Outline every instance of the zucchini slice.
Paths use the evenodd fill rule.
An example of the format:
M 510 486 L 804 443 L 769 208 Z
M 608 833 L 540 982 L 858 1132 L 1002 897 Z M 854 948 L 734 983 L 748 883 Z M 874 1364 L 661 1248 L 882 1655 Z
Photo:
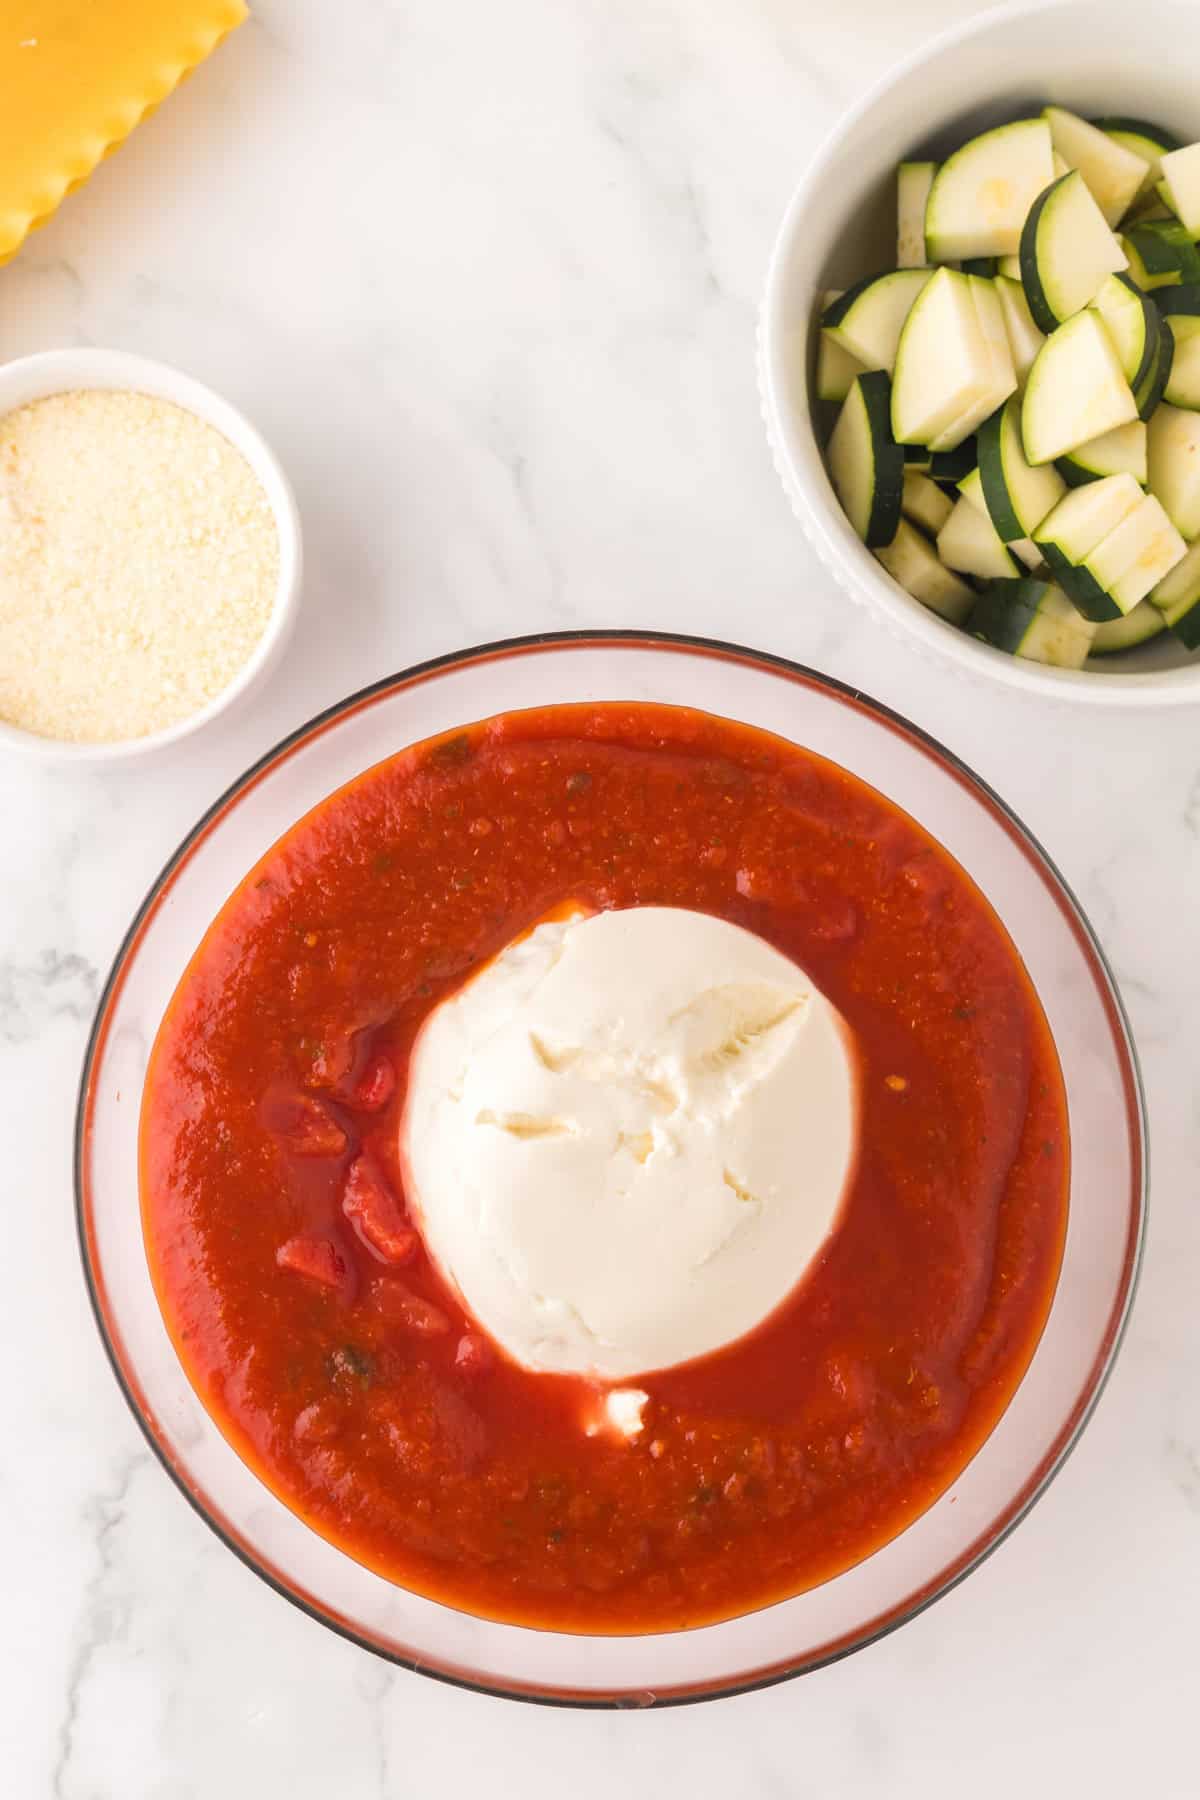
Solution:
M 1161 159 L 1164 154 L 1181 147 L 1180 141 L 1171 134 L 1153 123 L 1135 118 L 1112 116 L 1091 120 L 1092 124 L 1102 131 L 1116 143 L 1139 157 L 1145 163 L 1146 168 L 1139 194 L 1142 198 L 1150 192 L 1161 175 Z
M 833 339 L 827 336 L 822 326 L 818 332 L 816 375 L 816 389 L 818 400 L 840 403 L 845 399 L 856 376 L 864 371 L 864 365 Z M 821 314 L 835 301 L 841 297 L 841 290 L 829 290 L 822 296 Z
M 1158 408 L 1148 425 L 1148 485 L 1181 535 L 1189 541 L 1200 539 L 1200 413 L 1164 404 Z
M 1146 421 L 1151 417 L 1161 401 L 1172 372 L 1175 354 L 1175 338 L 1171 331 L 1164 328 L 1160 335 L 1159 353 L 1152 370 L 1143 380 L 1134 393 L 1139 419 Z
M 827 446 L 831 479 L 851 526 L 870 549 L 890 543 L 900 522 L 904 469 L 903 453 L 893 439 L 890 424 L 891 382 L 885 371 L 869 371 L 855 378 Z
M 1166 153 L 1161 160 L 1161 178 L 1157 184 L 1157 193 L 1167 203 L 1193 240 L 1200 238 L 1200 142 Z
M 1050 128 L 1044 119 L 1023 119 L 991 130 L 968 141 L 940 166 L 931 187 L 926 210 L 925 234 L 930 256 L 937 262 L 1011 254 L 1018 250 L 1022 225 L 1035 199 L 1054 179 Z
M 1150 292 L 1162 287 L 1200 280 L 1200 255 L 1183 225 L 1174 219 L 1165 221 L 1151 220 L 1129 225 L 1121 239 L 1122 246 L 1128 258 L 1130 276 L 1143 291 Z
M 1108 432 L 1071 452 L 1057 462 L 1056 467 L 1068 486 L 1077 487 L 1115 474 L 1128 473 L 1144 487 L 1148 479 L 1148 441 L 1146 423 L 1138 420 Z
M 1084 310 L 1054 330 L 1047 338 L 1029 374 L 1022 405 L 1022 435 L 1026 458 L 1034 466 L 1051 462 L 1104 433 L 1138 417 L 1137 405 L 1108 332 L 1094 311 Z
M 1051 463 L 1033 468 L 1024 456 L 1021 433 L 1021 400 L 1014 394 L 1003 407 L 980 427 L 978 438 L 979 469 L 983 493 L 992 522 L 1004 542 L 1030 537 L 1066 491 L 1064 480 Z
M 916 298 L 904 326 L 896 354 L 892 399 L 892 429 L 898 442 L 928 444 L 940 450 L 953 448 L 976 427 L 968 423 L 948 442 L 945 437 L 981 407 L 976 422 L 1001 403 L 1015 384 L 1015 371 L 1008 389 L 993 398 L 997 376 L 993 348 L 980 320 L 971 278 L 946 268 L 939 268 Z
M 1019 250 L 1023 285 L 1035 323 L 1047 334 L 1094 300 L 1109 274 L 1127 267 L 1129 261 L 1077 168 L 1053 183 L 1036 201 L 1024 225 Z
M 1122 611 L 1082 565 L 1090 553 L 1136 508 L 1144 496 L 1134 477 L 1123 474 L 1099 480 L 1089 485 L 1068 492 L 1038 528 L 1034 541 L 1060 583 L 1085 616 L 1095 621 L 1116 618 Z
M 956 485 L 958 493 L 987 518 L 991 518 L 984 493 L 980 470 L 976 468 Z M 1045 559 L 1035 543 L 1029 538 L 1017 538 L 1008 542 L 1006 546 L 1010 553 L 1031 570 L 1043 569 Z
M 1162 613 L 1166 623 L 1176 637 L 1190 650 L 1200 649 L 1200 542 L 1191 547 L 1187 554 L 1151 593 L 1150 600 Z
M 929 472 L 935 481 L 955 486 L 977 466 L 977 445 L 974 437 L 968 437 L 952 450 L 932 454 Z
M 968 631 L 999 650 L 1057 667 L 1079 669 L 1086 662 L 1096 628 L 1083 619 L 1059 586 L 1028 576 L 1017 579 L 993 581 L 978 599 L 967 622 Z
M 926 475 L 918 471 L 906 468 L 903 482 L 902 515 L 931 536 L 936 536 L 948 519 L 953 509 L 953 504 L 938 485 Z
M 902 520 L 892 544 L 875 550 L 876 558 L 890 575 L 915 599 L 951 623 L 961 626 L 975 602 L 974 591 L 940 562 L 929 542 L 906 521 Z
M 1072 113 L 1050 105 L 1043 114 L 1050 127 L 1054 147 L 1071 169 L 1079 173 L 1109 227 L 1117 226 L 1145 184 L 1146 168 L 1144 160 L 1130 149 L 1114 140 L 1103 130 Z
M 825 310 L 822 322 L 832 341 L 847 351 L 868 369 L 882 369 L 891 373 L 901 332 L 914 301 L 930 278 L 930 270 L 922 268 L 898 270 L 865 278 L 846 291 Z
M 987 350 L 991 372 L 990 388 L 945 430 L 930 442 L 930 448 L 936 453 L 952 449 L 973 433 L 1017 387 L 1017 378 L 1003 312 L 993 280 L 971 275 L 968 279 L 982 338 Z
M 1165 321 L 1174 341 L 1173 359 L 1163 390 L 1163 396 L 1171 405 L 1192 409 L 1200 409 L 1200 315 L 1173 314 Z
M 989 516 L 972 505 L 969 499 L 961 496 L 937 536 L 938 555 L 946 566 L 962 573 L 986 579 L 1005 578 L 1017 575 L 1017 565 L 998 534 Z
M 1148 600 L 1144 600 L 1123 617 L 1098 624 L 1091 645 L 1091 655 L 1096 656 L 1112 654 L 1133 648 L 1161 633 L 1166 627 L 1166 617 Z
M 1001 274 L 995 278 L 994 285 L 1002 309 L 1015 371 L 1019 383 L 1023 383 L 1045 339 L 1033 318 L 1021 281 Z
M 903 162 L 897 168 L 897 266 L 902 269 L 926 266 L 929 260 L 925 240 L 925 213 L 928 196 L 938 165 L 932 162 Z
M 1187 545 L 1168 518 L 1159 501 L 1153 495 L 1144 495 L 1138 505 L 1086 557 L 1083 568 L 1123 614 L 1128 612 L 1154 588 L 1187 553 Z
M 1161 317 L 1155 303 L 1124 274 L 1118 272 L 1107 276 L 1091 302 L 1110 335 L 1129 385 L 1135 390 L 1149 374 L 1159 353 L 1162 333 Z
M 1165 317 L 1176 315 L 1191 316 L 1200 315 L 1200 283 L 1191 282 L 1160 289 L 1153 303 L 1158 312 Z

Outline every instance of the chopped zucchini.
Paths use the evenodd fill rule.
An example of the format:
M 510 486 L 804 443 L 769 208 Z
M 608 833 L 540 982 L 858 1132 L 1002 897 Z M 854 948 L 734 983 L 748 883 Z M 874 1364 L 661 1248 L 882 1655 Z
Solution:
M 1022 435 L 1026 458 L 1034 466 L 1051 462 L 1096 437 L 1137 417 L 1137 405 L 1107 331 L 1094 311 L 1084 310 L 1058 327 L 1047 338 L 1029 374 L 1022 405 Z
M 967 498 L 961 496 L 937 536 L 938 555 L 945 565 L 962 573 L 986 579 L 1014 576 L 1017 572 L 1017 565 L 998 534 L 989 516 L 973 506 Z
M 1148 484 L 1176 528 L 1187 541 L 1200 539 L 1200 412 L 1162 404 L 1148 424 Z
M 1128 259 L 1130 276 L 1143 291 L 1150 292 L 1162 287 L 1200 280 L 1200 256 L 1182 224 L 1173 219 L 1166 221 L 1152 220 L 1129 225 L 1120 240 Z
M 1019 277 L 1015 281 L 1006 275 L 997 275 L 994 284 L 1002 309 L 1015 371 L 1019 383 L 1023 383 L 1044 341 L 1044 335 L 1035 323 Z
M 884 371 L 869 371 L 855 378 L 829 441 L 828 456 L 831 479 L 850 524 L 870 549 L 890 543 L 900 522 L 904 469 L 903 454 L 892 435 L 890 425 L 891 382 Z
M 1117 225 L 1143 187 L 1146 171 L 1144 160 L 1096 126 L 1061 108 L 1050 106 L 1045 109 L 1044 116 L 1050 126 L 1054 147 L 1070 169 L 1078 171 L 1109 227 Z
M 904 516 L 932 536 L 936 536 L 953 511 L 952 503 L 935 482 L 923 473 L 906 468 L 903 481 L 902 510 Z
M 1089 555 L 1138 505 L 1144 497 L 1140 487 L 1131 475 L 1121 474 L 1102 479 L 1087 486 L 1069 491 L 1037 529 L 1034 541 L 1060 583 L 1088 618 L 1099 621 L 1118 616 L 1122 609 L 1115 604 L 1094 579 L 1081 566 Z
M 1024 225 L 1020 248 L 1023 285 L 1035 322 L 1047 334 L 1091 302 L 1110 274 L 1126 267 L 1128 260 L 1079 171 L 1075 168 L 1050 186 L 1035 202 Z
M 993 280 L 969 275 L 970 289 L 983 342 L 988 354 L 991 372 L 991 388 L 938 436 L 930 441 L 930 447 L 936 453 L 951 450 L 973 433 L 1017 387 L 1017 378 L 1003 310 Z
M 1173 314 L 1165 321 L 1174 341 L 1173 361 L 1163 391 L 1165 400 L 1175 406 L 1200 410 L 1200 315 Z
M 992 522 L 1004 542 L 1030 537 L 1065 492 L 1065 482 L 1051 463 L 1033 468 L 1024 457 L 1021 433 L 1021 400 L 1014 394 L 1002 408 L 981 426 L 978 435 L 979 468 L 983 493 Z
M 1053 179 L 1051 131 L 1044 119 L 1024 119 L 989 131 L 968 141 L 939 167 L 931 187 L 926 210 L 925 235 L 931 258 L 940 262 L 979 257 L 1009 255 L 1018 249 L 1022 225 L 1032 203 Z
M 892 543 L 875 551 L 876 558 L 890 575 L 915 599 L 953 624 L 963 624 L 975 600 L 974 591 L 940 561 L 928 541 L 906 521 L 902 520 Z
M 864 365 L 820 328 L 818 334 L 816 378 L 816 390 L 818 399 L 839 404 L 845 399 L 856 376 L 864 371 Z M 830 290 L 823 295 L 821 310 L 822 314 L 840 295 L 842 290 Z
M 1112 654 L 1131 649 L 1160 634 L 1166 627 L 1165 616 L 1148 600 L 1143 600 L 1129 613 L 1115 620 L 1110 620 L 1098 625 L 1091 643 L 1091 655 L 1096 656 Z
M 1200 315 L 1200 283 L 1189 282 L 1159 290 L 1153 302 L 1158 312 L 1164 316 L 1180 315 L 1187 316 Z
M 1139 157 L 1146 164 L 1139 195 L 1145 196 L 1161 176 L 1161 159 L 1164 154 L 1180 147 L 1179 141 L 1170 133 L 1147 121 L 1118 116 L 1094 119 L 1090 122 L 1102 131 L 1116 143 Z
M 1088 554 L 1082 568 L 1122 613 L 1127 613 L 1154 588 L 1185 555 L 1188 547 L 1156 498 L 1145 494 L 1136 507 Z
M 927 444 L 940 451 L 954 448 L 1016 385 L 1015 371 L 1005 391 L 996 393 L 997 371 L 994 347 L 985 331 L 975 299 L 972 279 L 947 268 L 939 268 L 917 297 L 905 323 L 896 354 L 892 400 L 892 428 L 898 442 Z
M 897 172 L 897 264 L 900 269 L 926 266 L 929 260 L 925 240 L 925 213 L 928 196 L 937 168 L 934 162 L 904 162 L 899 165 Z
M 1200 542 L 1190 548 L 1186 555 L 1151 593 L 1150 600 L 1162 613 L 1166 623 L 1176 637 L 1190 650 L 1200 649 Z
M 1161 401 L 1171 375 L 1175 354 L 1175 339 L 1170 330 L 1164 328 L 1160 334 L 1159 351 L 1152 370 L 1144 378 L 1135 391 L 1135 402 L 1139 419 L 1146 421 L 1151 417 Z
M 980 472 L 977 468 L 958 484 L 958 493 L 986 517 L 990 518 Z M 1030 538 L 1018 538 L 1008 542 L 1007 547 L 1010 553 L 1031 570 L 1039 570 L 1044 566 L 1045 559 L 1035 543 Z
M 968 437 L 950 451 L 938 452 L 931 455 L 930 474 L 936 481 L 956 485 L 977 466 L 977 445 L 974 437 Z
M 979 596 L 967 623 L 968 631 L 999 650 L 1057 667 L 1075 669 L 1082 668 L 1090 651 L 1095 628 L 1083 619 L 1060 588 L 1051 583 L 1028 577 L 995 581 Z
M 1148 479 L 1148 445 L 1146 424 L 1138 420 L 1108 432 L 1078 447 L 1057 462 L 1056 467 L 1068 486 L 1080 486 L 1114 474 L 1128 473 L 1144 487 Z
M 1167 153 L 1161 158 L 1161 178 L 1157 184 L 1157 193 L 1170 207 L 1193 240 L 1200 238 L 1200 143 L 1196 143 Z
M 1091 303 L 1110 334 L 1128 383 L 1135 391 L 1151 371 L 1160 348 L 1162 329 L 1161 318 L 1154 302 L 1123 273 L 1112 273 L 1101 285 Z
M 903 269 L 865 278 L 846 291 L 825 310 L 822 323 L 831 340 L 854 356 L 868 369 L 882 369 L 892 373 L 900 335 L 913 303 L 930 278 L 929 269 Z

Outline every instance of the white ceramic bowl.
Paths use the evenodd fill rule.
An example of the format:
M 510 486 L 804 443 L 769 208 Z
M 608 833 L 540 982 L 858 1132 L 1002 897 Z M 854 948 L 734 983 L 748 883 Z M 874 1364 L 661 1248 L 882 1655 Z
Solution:
M 832 1661 L 903 1623 L 969 1573 L 1027 1513 L 1078 1438 L 1114 1360 L 1132 1298 L 1145 1216 L 1145 1117 L 1134 1053 L 1113 981 L 1084 917 L 1043 852 L 993 793 L 933 740 L 861 695 L 807 669 L 733 646 L 646 633 L 575 633 L 466 650 L 383 680 L 312 720 L 247 771 L 190 831 L 134 918 L 104 990 L 84 1067 L 75 1141 L 78 1220 L 87 1281 L 106 1349 L 127 1398 L 164 1467 L 226 1545 L 280 1593 L 350 1640 L 420 1672 L 512 1697 L 592 1706 L 665 1704 L 702 1699 L 770 1683 Z M 533 1630 L 472 1617 L 389 1583 L 327 1542 L 259 1481 L 206 1413 L 167 1336 L 146 1262 L 138 1199 L 138 1127 L 146 1057 L 175 986 L 230 888 L 294 823 L 339 786 L 404 746 L 499 712 L 600 700 L 638 700 L 697 708 L 760 727 L 829 758 L 912 815 L 962 866 L 995 908 L 1036 986 L 1061 1059 L 1072 1134 L 1068 1233 L 1054 1301 L 1038 1347 L 1005 1413 L 978 1452 L 928 1510 L 876 1553 L 821 1586 L 743 1617 L 689 1631 L 606 1637 Z
M 1200 90 L 1195 53 L 1200 36 L 1200 10 L 1193 0 L 1140 0 L 1133 11 L 1119 0 L 1070 0 L 1055 4 L 994 10 L 940 36 L 887 75 L 841 122 L 815 157 L 788 208 L 772 257 L 760 321 L 759 364 L 761 395 L 770 443 L 784 487 L 815 549 L 846 593 L 868 605 L 893 630 L 962 670 L 1034 693 L 1108 705 L 1200 703 L 1200 660 L 1161 638 L 1122 657 L 1098 659 L 1083 671 L 1059 671 L 999 652 L 942 621 L 893 582 L 854 534 L 840 509 L 823 465 L 811 387 L 814 314 L 820 289 L 841 286 L 895 261 L 895 166 L 907 157 L 940 157 L 972 133 L 1054 101 L 1089 116 L 1120 114 L 1159 121 L 1187 141 L 1200 140 Z
M 71 742 L 41 736 L 0 721 L 0 750 L 15 750 L 57 763 L 94 763 L 145 755 L 182 739 L 214 719 L 261 682 L 281 654 L 294 621 L 301 575 L 301 534 L 293 491 L 276 456 L 249 420 L 230 403 L 199 382 L 169 366 L 120 351 L 81 347 L 43 352 L 0 365 L 0 416 L 52 394 L 85 389 L 131 390 L 172 402 L 213 425 L 246 459 L 265 492 L 275 520 L 279 542 L 279 577 L 272 613 L 258 646 L 230 683 L 209 704 L 167 728 L 135 739 L 112 742 Z

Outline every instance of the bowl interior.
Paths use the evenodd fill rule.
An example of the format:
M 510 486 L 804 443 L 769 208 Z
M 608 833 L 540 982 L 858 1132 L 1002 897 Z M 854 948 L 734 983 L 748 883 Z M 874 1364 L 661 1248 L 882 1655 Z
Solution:
M 936 647 L 989 665 L 994 674 L 1012 674 L 1016 659 L 983 645 L 930 613 L 889 579 L 847 525 L 824 469 L 821 453 L 834 411 L 815 399 L 813 322 L 821 293 L 895 264 L 895 167 L 903 159 L 942 157 L 972 134 L 1055 101 L 1088 117 L 1117 114 L 1155 120 L 1188 142 L 1200 139 L 1200 92 L 1182 47 L 1195 41 L 1197 14 L 1192 0 L 1147 0 L 1134 21 L 1110 0 L 1075 3 L 992 13 L 938 40 L 887 77 L 835 131 L 799 188 L 780 233 L 763 313 L 764 397 L 786 487 L 818 535 L 818 547 L 833 566 L 851 570 L 856 587 Z M 1172 671 L 1171 683 L 1200 694 L 1200 663 L 1166 634 L 1131 652 L 1093 660 L 1084 672 L 1048 670 L 1025 661 L 1016 671 L 1023 685 L 1038 684 L 1097 697 L 1096 687 L 1142 689 L 1146 678 Z M 1131 32 L 1136 43 L 1127 53 L 1114 50 Z
M 78 1158 L 82 1245 L 99 1319 L 117 1374 L 150 1440 L 187 1496 L 233 1548 L 291 1599 L 371 1648 L 426 1671 L 509 1694 L 597 1704 L 703 1697 L 810 1668 L 893 1626 L 946 1588 L 997 1542 L 1049 1479 L 1087 1414 L 1116 1346 L 1133 1282 L 1142 1216 L 1142 1121 L 1132 1051 L 1106 968 L 1074 903 L 1026 833 L 972 776 L 912 728 L 820 676 L 727 647 L 661 639 L 576 636 L 473 651 L 383 683 L 306 727 L 242 779 L 189 836 L 135 921 L 104 995 L 83 1081 Z M 146 1057 L 166 1004 L 204 930 L 243 872 L 304 812 L 342 782 L 413 741 L 495 713 L 554 702 L 633 699 L 697 707 L 770 730 L 838 762 L 916 817 L 958 859 L 996 907 L 1037 985 L 1063 1062 L 1073 1141 L 1069 1228 L 1063 1267 L 1049 1322 L 1023 1383 L 995 1431 L 949 1492 L 892 1543 L 827 1585 L 739 1620 L 688 1632 L 623 1638 L 568 1636 L 488 1623 L 419 1598 L 370 1573 L 317 1536 L 255 1479 L 211 1423 L 177 1361 L 159 1314 L 144 1255 L 137 1192 L 137 1128 Z

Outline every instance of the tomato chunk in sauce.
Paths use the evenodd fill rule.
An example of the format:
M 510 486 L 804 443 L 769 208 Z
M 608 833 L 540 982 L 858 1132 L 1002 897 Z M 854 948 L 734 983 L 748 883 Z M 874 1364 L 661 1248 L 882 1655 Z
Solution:
M 151 1271 L 174 1344 L 208 1411 L 258 1476 L 320 1533 L 386 1577 L 469 1612 L 556 1629 L 611 1632 L 674 1629 L 732 1616 L 823 1582 L 891 1538 L 944 1491 L 995 1423 L 1027 1366 L 1050 1305 L 1065 1232 L 1068 1152 L 1063 1086 L 1046 1022 L 1014 948 L 979 891 L 913 821 L 835 765 L 764 733 L 684 709 L 612 703 L 509 714 L 403 752 L 329 797 L 270 851 L 221 910 L 174 995 L 153 1050 L 142 1110 L 141 1203 Z M 837 1229 L 784 1304 L 751 1335 L 699 1361 L 644 1376 L 643 1431 L 629 1442 L 582 1431 L 580 1382 L 520 1369 L 502 1354 L 437 1275 L 407 1212 L 398 1152 L 409 1050 L 428 1012 L 518 933 L 570 899 L 599 909 L 654 904 L 706 910 L 757 932 L 809 971 L 853 1030 L 860 1070 L 861 1149 Z

